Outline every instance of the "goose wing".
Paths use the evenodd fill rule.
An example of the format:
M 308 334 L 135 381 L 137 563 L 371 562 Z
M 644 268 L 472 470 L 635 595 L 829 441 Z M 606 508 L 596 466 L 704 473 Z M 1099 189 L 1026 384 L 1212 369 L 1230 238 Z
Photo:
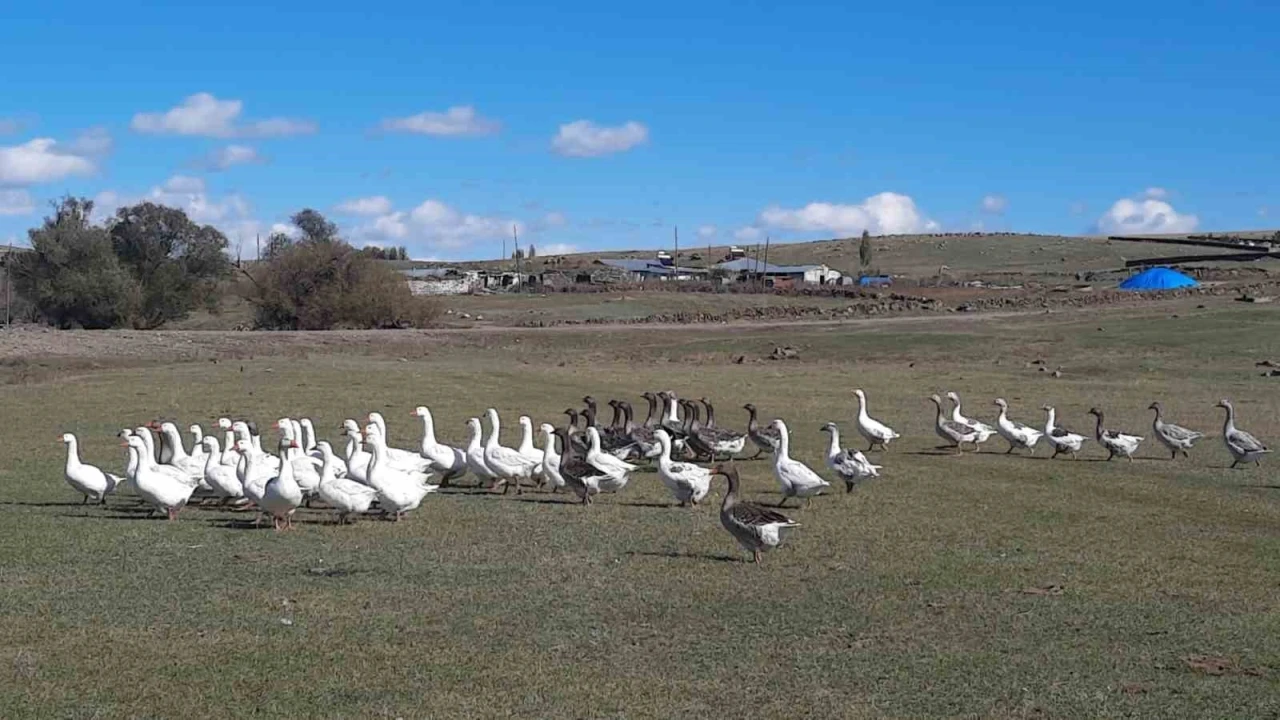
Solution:
M 1249 433 L 1238 429 L 1228 435 L 1228 439 L 1235 445 L 1245 452 L 1261 452 L 1267 450 L 1266 446 L 1255 437 Z
M 739 502 L 731 507 L 728 512 L 733 519 L 741 525 L 758 528 L 769 525 L 778 525 L 793 526 L 797 525 L 794 521 L 778 512 L 751 502 Z

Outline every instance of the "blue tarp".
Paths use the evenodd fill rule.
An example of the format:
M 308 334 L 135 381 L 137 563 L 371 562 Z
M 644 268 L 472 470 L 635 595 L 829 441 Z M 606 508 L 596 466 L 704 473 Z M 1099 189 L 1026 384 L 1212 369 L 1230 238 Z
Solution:
M 1146 270 L 1127 279 L 1119 285 L 1120 289 L 1137 291 L 1150 290 L 1163 290 L 1197 286 L 1198 282 L 1189 276 L 1168 268 L 1158 267 Z

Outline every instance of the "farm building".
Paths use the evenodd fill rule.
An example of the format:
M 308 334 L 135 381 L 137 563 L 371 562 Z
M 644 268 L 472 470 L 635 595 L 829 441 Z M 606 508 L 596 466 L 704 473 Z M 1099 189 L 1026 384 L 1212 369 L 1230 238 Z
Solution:
M 665 263 L 661 257 L 655 260 L 639 259 L 603 259 L 595 262 L 603 265 L 621 270 L 627 274 L 630 281 L 639 282 L 653 280 L 687 280 L 705 277 L 707 272 L 704 268 L 675 267 Z
M 429 268 L 409 268 L 399 271 L 407 277 L 411 292 L 416 295 L 444 295 L 465 294 L 485 286 L 480 272 L 449 267 L 431 267 Z
M 717 264 L 716 268 L 730 275 L 743 279 L 763 276 L 771 284 L 780 285 L 817 284 L 838 284 L 842 276 L 841 272 L 824 265 L 807 265 L 787 266 L 767 264 L 754 258 L 746 257 Z

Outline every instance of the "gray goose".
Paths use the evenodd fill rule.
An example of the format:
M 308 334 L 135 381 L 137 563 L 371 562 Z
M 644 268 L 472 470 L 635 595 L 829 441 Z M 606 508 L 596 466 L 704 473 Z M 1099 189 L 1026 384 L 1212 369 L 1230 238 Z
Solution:
M 965 442 L 971 444 L 976 452 L 978 448 L 980 433 L 974 428 L 949 420 L 944 417 L 942 400 L 938 394 L 932 394 L 929 399 L 936 405 L 935 431 L 948 445 L 956 448 L 956 454 L 962 454 Z
M 749 413 L 748 428 L 748 437 L 757 448 L 757 453 L 751 459 L 757 459 L 764 453 L 772 454 L 776 451 L 780 441 L 777 431 L 771 427 L 759 425 L 757 417 L 757 409 L 752 403 L 744 404 L 743 409 Z
M 730 458 L 742 452 L 745 446 L 747 435 L 725 428 L 715 427 L 714 407 L 708 398 L 703 397 L 698 401 L 706 408 L 707 422 L 698 434 L 705 444 L 717 454 L 723 454 Z
M 1153 403 L 1147 408 L 1155 412 L 1153 423 L 1153 433 L 1159 442 L 1166 446 L 1171 452 L 1171 459 L 1176 459 L 1179 453 L 1189 458 L 1189 451 L 1197 440 L 1203 437 L 1203 433 L 1193 431 L 1175 424 L 1163 422 L 1163 406 L 1158 401 Z
M 778 512 L 753 502 L 741 500 L 739 496 L 739 477 L 737 469 L 731 465 L 718 464 L 713 469 L 713 475 L 724 476 L 728 482 L 728 488 L 721 505 L 720 516 L 722 525 L 737 541 L 742 547 L 751 553 L 756 564 L 760 564 L 762 551 L 774 549 L 781 544 L 781 529 L 798 527 L 800 525 Z
M 661 454 L 661 448 L 657 441 L 652 423 L 653 405 L 650 405 L 650 417 L 646 421 L 644 425 L 636 426 L 633 421 L 633 410 L 631 404 L 626 401 L 620 401 L 619 405 L 624 415 L 624 427 L 631 441 L 635 443 L 641 456 L 646 459 L 653 459 Z
M 1233 458 L 1232 469 L 1236 468 L 1239 464 L 1252 462 L 1259 466 L 1262 456 L 1271 452 L 1266 446 L 1248 432 L 1236 428 L 1234 407 L 1228 399 L 1222 399 L 1216 406 L 1226 410 L 1226 419 L 1224 423 L 1223 441 Z

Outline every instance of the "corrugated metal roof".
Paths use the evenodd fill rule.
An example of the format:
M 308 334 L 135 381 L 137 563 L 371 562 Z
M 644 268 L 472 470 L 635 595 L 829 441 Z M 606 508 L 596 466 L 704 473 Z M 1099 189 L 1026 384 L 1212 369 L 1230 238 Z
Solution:
M 801 274 L 808 271 L 822 269 L 821 265 L 786 266 L 769 264 L 759 261 L 754 258 L 741 258 L 720 263 L 715 267 L 730 272 L 758 272 L 773 275 Z
M 661 264 L 654 260 L 642 259 L 604 259 L 597 261 L 602 264 L 632 272 L 658 274 L 665 274 L 670 272 L 670 268 Z

